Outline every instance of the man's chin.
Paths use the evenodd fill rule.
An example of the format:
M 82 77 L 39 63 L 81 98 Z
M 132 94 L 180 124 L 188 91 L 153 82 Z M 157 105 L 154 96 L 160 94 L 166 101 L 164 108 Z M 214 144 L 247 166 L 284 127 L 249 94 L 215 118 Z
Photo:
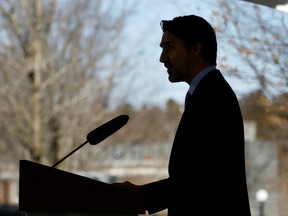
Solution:
M 172 83 L 182 82 L 183 80 L 183 76 L 182 78 L 181 74 L 177 73 L 176 70 L 174 70 L 170 69 L 168 72 L 168 78 L 171 83 Z
M 180 82 L 177 78 L 170 75 L 169 74 L 168 80 L 172 83 Z

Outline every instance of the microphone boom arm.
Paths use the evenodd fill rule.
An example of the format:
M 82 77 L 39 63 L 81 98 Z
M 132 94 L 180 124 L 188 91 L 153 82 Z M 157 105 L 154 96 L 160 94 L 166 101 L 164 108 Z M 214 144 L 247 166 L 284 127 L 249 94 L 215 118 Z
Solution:
M 53 165 L 52 168 L 56 167 L 56 166 L 67 158 L 72 154 L 78 150 L 86 144 L 89 142 L 87 141 L 86 141 L 80 145 L 68 154 L 60 160 Z
M 60 160 L 52 166 L 52 168 L 56 167 L 56 166 L 67 158 L 72 154 L 85 145 L 85 144 L 90 143 L 91 145 L 95 145 L 99 143 L 114 133 L 126 124 L 129 118 L 129 116 L 127 115 L 121 115 L 109 121 L 95 129 L 87 134 L 86 141 L 79 146 Z

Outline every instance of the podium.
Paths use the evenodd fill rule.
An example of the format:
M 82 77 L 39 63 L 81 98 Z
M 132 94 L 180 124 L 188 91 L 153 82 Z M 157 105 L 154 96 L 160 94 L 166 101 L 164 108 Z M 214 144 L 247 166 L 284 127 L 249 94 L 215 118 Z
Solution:
M 28 216 L 83 216 L 133 216 L 141 214 L 145 214 L 144 201 L 140 193 L 124 189 L 111 184 L 106 183 L 50 167 L 26 160 L 20 160 L 19 179 L 19 211 L 26 212 Z

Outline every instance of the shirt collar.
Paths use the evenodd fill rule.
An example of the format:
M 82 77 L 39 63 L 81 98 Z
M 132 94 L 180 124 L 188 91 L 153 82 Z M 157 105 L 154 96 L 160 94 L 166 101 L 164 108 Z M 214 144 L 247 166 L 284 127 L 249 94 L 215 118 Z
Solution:
M 192 95 L 199 82 L 201 81 L 203 77 L 212 71 L 216 69 L 217 68 L 213 65 L 211 66 L 209 66 L 207 67 L 199 73 L 193 78 L 189 88 L 189 93 Z

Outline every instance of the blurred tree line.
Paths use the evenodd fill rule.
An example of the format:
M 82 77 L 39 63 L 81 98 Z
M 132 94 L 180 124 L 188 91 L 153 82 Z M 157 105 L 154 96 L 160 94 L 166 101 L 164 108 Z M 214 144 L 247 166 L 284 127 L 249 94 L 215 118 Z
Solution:
M 122 91 L 119 101 L 113 101 L 113 109 L 111 103 L 113 92 L 125 75 L 124 71 L 129 71 L 133 66 L 133 50 L 126 55 L 121 52 L 124 39 L 125 24 L 133 16 L 134 4 L 127 4 L 115 5 L 113 1 L 69 1 L 45 0 L 33 1 L 1 0 L 0 5 L 0 83 L 0 95 L 1 105 L 0 130 L 1 136 L 0 147 L 1 161 L 7 163 L 17 164 L 19 159 L 26 159 L 45 164 L 54 164 L 73 149 L 85 141 L 88 133 L 95 128 L 118 115 L 125 114 L 129 115 L 130 119 L 127 125 L 110 138 L 109 142 L 125 143 L 129 144 L 145 142 L 161 142 L 172 139 L 180 112 L 178 105 L 172 101 L 167 101 L 167 109 L 164 111 L 158 107 L 145 106 L 136 111 L 132 106 L 125 102 L 125 96 L 129 94 L 134 90 L 131 86 L 132 78 L 128 76 L 125 81 L 127 92 Z M 100 153 L 105 146 L 100 144 L 96 151 Z M 73 163 L 74 168 L 81 168 L 79 163 Z M 91 155 L 91 150 L 86 152 Z M 69 160 L 65 165 L 69 166 Z M 84 159 L 88 156 L 82 155 Z
M 104 4 L 103 1 L 65 1 L 50 0 L 30 1 L 0 0 L 0 7 L 0 84 L 1 116 L 0 120 L 1 142 L 6 162 L 21 158 L 31 159 L 36 162 L 45 163 L 55 163 L 66 152 L 74 146 L 82 142 L 83 136 L 97 125 L 112 117 L 112 112 L 108 111 L 109 103 L 113 90 L 122 72 L 129 69 L 128 56 L 119 58 L 122 38 L 125 23 L 131 13 L 132 8 L 125 5 L 116 5 L 112 2 Z

